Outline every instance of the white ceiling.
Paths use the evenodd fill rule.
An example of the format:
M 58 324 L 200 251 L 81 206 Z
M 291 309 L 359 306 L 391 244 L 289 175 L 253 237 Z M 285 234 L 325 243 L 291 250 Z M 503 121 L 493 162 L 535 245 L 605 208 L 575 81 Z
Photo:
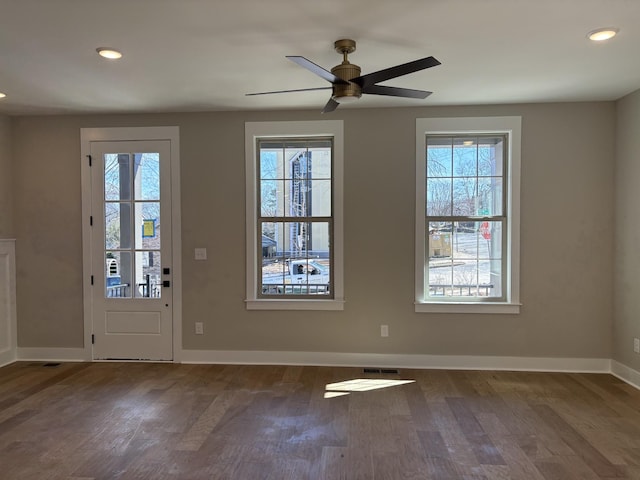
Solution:
M 128 0 L 0 0 L 0 91 L 8 95 L 0 101 L 0 114 L 244 110 L 308 108 L 321 110 L 331 91 L 295 93 L 248 97 L 244 93 L 328 86 L 327 82 L 284 58 L 288 55 L 301 55 L 329 70 L 342 60 L 333 49 L 333 41 L 344 37 L 357 40 L 357 50 L 349 59 L 360 66 L 364 74 L 433 54 L 443 65 L 388 81 L 385 85 L 434 91 L 425 101 L 366 95 L 355 104 L 339 108 L 606 100 L 614 100 L 640 88 L 640 0 Z M 621 28 L 618 36 L 602 45 L 587 41 L 586 32 L 606 25 Z M 117 62 L 100 59 L 94 50 L 104 45 L 122 50 L 124 58 Z

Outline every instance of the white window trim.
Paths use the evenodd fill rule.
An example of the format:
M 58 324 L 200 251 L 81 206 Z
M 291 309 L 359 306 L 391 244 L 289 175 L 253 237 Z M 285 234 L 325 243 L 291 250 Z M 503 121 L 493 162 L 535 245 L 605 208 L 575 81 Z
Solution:
M 343 261 L 343 177 L 344 145 L 343 120 L 326 120 L 324 121 L 277 122 L 245 122 L 246 199 L 246 309 L 251 310 L 344 310 Z M 257 212 L 256 197 L 257 187 L 256 142 L 257 138 L 282 137 L 333 137 L 333 230 L 333 286 L 334 298 L 323 300 L 295 299 L 266 299 L 257 297 L 258 286 L 257 257 L 258 248 L 257 241 Z
M 419 313 L 462 313 L 485 314 L 518 314 L 520 310 L 519 292 L 520 248 L 520 174 L 521 152 L 521 117 L 517 116 L 504 117 L 419 118 L 416 121 L 416 229 L 415 256 L 416 260 L 415 281 L 415 311 Z M 508 134 L 509 166 L 507 170 L 507 203 L 508 207 L 507 258 L 507 289 L 505 302 L 455 302 L 444 300 L 425 300 L 425 266 L 426 262 L 425 211 L 426 183 L 425 179 L 426 165 L 426 138 L 427 134 Z
M 171 208 L 172 226 L 171 230 L 172 246 L 172 257 L 171 261 L 172 275 L 171 296 L 173 307 L 173 363 L 180 363 L 182 359 L 182 247 L 180 176 L 180 130 L 178 126 L 160 126 L 156 127 L 127 127 L 81 128 L 81 154 L 82 208 L 83 219 L 88 219 L 92 214 L 91 170 L 87 157 L 91 151 L 91 141 L 124 141 L 169 140 L 171 145 Z M 92 288 L 90 280 L 92 274 L 91 225 L 84 220 L 82 234 L 83 262 L 84 355 L 86 360 L 91 360 L 93 355 L 91 336 L 93 330 L 92 305 Z

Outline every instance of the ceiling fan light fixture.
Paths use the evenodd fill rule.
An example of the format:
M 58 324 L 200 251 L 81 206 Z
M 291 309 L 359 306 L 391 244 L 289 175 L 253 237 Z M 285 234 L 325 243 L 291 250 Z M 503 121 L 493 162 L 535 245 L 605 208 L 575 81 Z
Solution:
M 97 52 L 101 57 L 112 60 L 120 59 L 123 56 L 121 52 L 112 48 L 102 47 L 96 49 Z
M 352 82 L 344 84 L 333 84 L 332 98 L 334 101 L 341 104 L 352 103 L 358 100 L 362 95 L 362 90 L 360 86 Z
M 360 95 L 336 95 L 332 96 L 333 100 L 341 104 L 346 104 L 355 103 L 360 97 Z
M 6 96 L 6 94 L 2 92 L 0 92 L 0 99 L 5 98 Z
M 619 29 L 615 27 L 603 27 L 605 28 L 600 28 L 592 31 L 587 34 L 587 38 L 592 41 L 596 42 L 600 42 L 608 40 L 616 36 L 619 31 Z

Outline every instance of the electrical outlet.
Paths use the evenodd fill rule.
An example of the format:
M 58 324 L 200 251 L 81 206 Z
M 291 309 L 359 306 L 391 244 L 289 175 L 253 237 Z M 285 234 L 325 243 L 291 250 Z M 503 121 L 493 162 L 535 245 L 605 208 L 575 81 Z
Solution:
M 634 338 L 634 352 L 636 353 L 640 353 L 640 338 Z
M 389 329 L 388 325 L 381 325 L 380 328 L 380 333 L 381 337 L 388 337 L 389 335 Z
M 199 335 L 203 335 L 204 334 L 203 323 L 204 322 L 195 322 L 195 334 Z

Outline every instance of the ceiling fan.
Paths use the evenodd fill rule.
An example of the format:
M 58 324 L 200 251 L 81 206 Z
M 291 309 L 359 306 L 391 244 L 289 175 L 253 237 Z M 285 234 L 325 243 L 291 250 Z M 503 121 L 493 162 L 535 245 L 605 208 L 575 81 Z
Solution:
M 433 92 L 377 85 L 377 83 L 442 64 L 438 60 L 431 56 L 364 75 L 361 75 L 360 66 L 348 62 L 348 55 L 356 50 L 356 41 L 349 39 L 341 39 L 334 43 L 335 50 L 343 56 L 343 62 L 328 71 L 302 56 L 287 56 L 288 59 L 326 80 L 331 83 L 332 87 L 323 87 L 265 92 L 245 94 L 249 96 L 282 93 L 332 89 L 332 95 L 321 113 L 333 112 L 342 103 L 350 103 L 360 98 L 363 93 L 370 94 L 423 99 Z

